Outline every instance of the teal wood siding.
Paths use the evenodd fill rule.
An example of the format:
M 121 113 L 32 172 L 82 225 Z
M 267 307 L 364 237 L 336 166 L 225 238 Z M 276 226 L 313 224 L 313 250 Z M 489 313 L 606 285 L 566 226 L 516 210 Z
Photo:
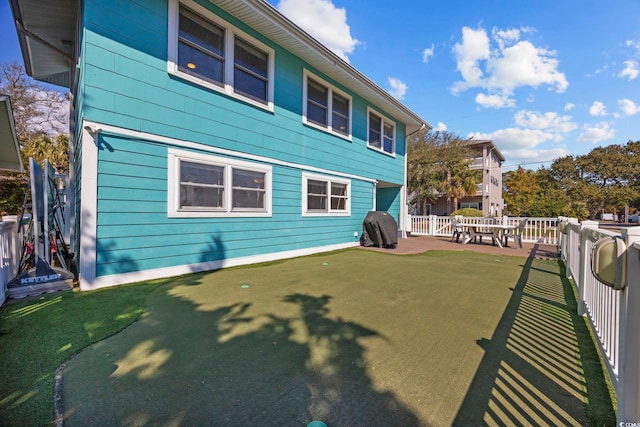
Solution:
M 351 217 L 302 217 L 301 205 L 302 189 L 302 171 L 296 168 L 274 165 L 273 170 L 273 216 L 265 218 L 167 218 L 167 145 L 103 134 L 99 138 L 98 190 L 96 248 L 97 255 L 96 272 L 98 276 L 213 261 L 358 241 L 353 232 L 360 234 L 362 220 L 370 209 L 374 183 L 351 179 Z
M 360 233 L 362 221 L 373 205 L 373 179 L 401 185 L 404 180 L 404 125 L 396 120 L 396 153 L 393 157 L 367 148 L 367 106 L 383 114 L 385 109 L 370 104 L 357 94 L 309 67 L 300 59 L 205 0 L 199 3 L 275 51 L 274 111 L 270 112 L 171 75 L 167 70 L 168 5 L 166 1 L 142 0 L 89 0 L 84 3 L 85 27 L 83 35 L 82 79 L 83 103 L 80 113 L 82 119 L 155 135 L 217 147 L 273 160 L 273 210 L 270 218 L 167 218 L 167 145 L 101 133 L 98 160 L 98 194 L 96 220 L 97 276 L 300 249 L 355 242 L 354 232 Z M 302 124 L 303 72 L 305 68 L 352 96 L 352 142 Z M 277 162 L 286 162 L 365 178 L 367 180 L 351 179 L 351 216 L 303 217 L 301 210 L 303 169 L 281 166 Z M 391 204 L 399 213 L 399 201 Z
M 381 211 L 387 211 L 391 215 L 398 221 L 400 213 L 400 187 L 392 187 L 390 188 L 378 188 L 376 192 L 376 210 Z

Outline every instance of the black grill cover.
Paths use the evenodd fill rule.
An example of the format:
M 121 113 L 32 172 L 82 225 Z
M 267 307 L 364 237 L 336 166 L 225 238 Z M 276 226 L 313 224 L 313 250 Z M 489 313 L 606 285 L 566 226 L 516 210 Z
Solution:
M 394 248 L 397 244 L 397 238 L 398 232 L 397 227 L 397 223 L 393 217 L 386 212 L 378 211 L 370 211 L 365 218 L 363 222 L 363 233 L 361 237 L 361 245 L 366 247 L 371 246 Z

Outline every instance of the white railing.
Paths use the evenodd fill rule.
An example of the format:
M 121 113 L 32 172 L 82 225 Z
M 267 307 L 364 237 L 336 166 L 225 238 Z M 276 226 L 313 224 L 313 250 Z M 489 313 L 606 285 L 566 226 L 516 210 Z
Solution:
M 567 276 L 574 280 L 578 295 L 578 314 L 586 316 L 595 332 L 599 346 L 604 357 L 608 372 L 616 391 L 618 406 L 617 415 L 619 425 L 640 420 L 640 364 L 638 358 L 640 354 L 640 227 L 623 228 L 621 233 L 600 229 L 597 222 L 585 221 L 579 225 L 576 219 L 560 218 L 559 228 L 562 232 L 559 244 L 562 258 L 566 266 Z M 626 248 L 626 283 L 622 290 L 615 290 L 596 279 L 591 270 L 592 256 L 592 247 L 597 240 L 607 236 L 614 236 L 624 240 Z
M 525 242 L 549 244 L 554 245 L 558 244 L 557 218 L 526 218 L 528 221 L 523 234 L 523 241 Z M 448 216 L 442 216 L 430 215 L 428 216 L 410 216 L 408 223 L 410 226 L 409 232 L 413 235 L 444 236 L 452 236 L 453 232 L 450 223 L 452 219 Z M 504 217 L 496 219 L 505 225 L 516 226 L 525 217 Z M 461 217 L 461 220 L 466 223 L 477 223 L 483 218 L 473 217 Z
M 5 302 L 7 294 L 7 283 L 14 278 L 18 271 L 20 257 L 22 249 L 22 242 L 18 230 L 18 219 L 14 216 L 4 216 L 0 222 L 0 306 Z

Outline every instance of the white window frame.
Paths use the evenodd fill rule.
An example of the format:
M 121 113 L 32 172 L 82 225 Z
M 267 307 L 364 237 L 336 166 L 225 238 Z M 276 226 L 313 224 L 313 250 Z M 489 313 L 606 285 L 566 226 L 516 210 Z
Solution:
M 368 107 L 367 110 L 367 147 L 372 150 L 379 152 L 392 157 L 395 157 L 396 149 L 396 123 L 377 111 L 370 107 Z M 381 125 L 380 131 L 381 139 L 381 147 L 379 148 L 372 145 L 369 140 L 370 118 L 372 114 L 376 116 L 380 119 Z M 393 134 L 392 151 L 388 152 L 384 150 L 384 128 L 385 124 L 390 125 L 393 129 Z
M 218 217 L 272 217 L 272 167 L 268 165 L 189 151 L 168 148 L 168 218 L 195 218 Z M 222 167 L 224 168 L 224 208 L 213 208 L 209 210 L 180 210 L 180 161 L 186 161 Z M 263 210 L 249 209 L 233 209 L 232 204 L 232 177 L 234 168 L 262 173 L 265 174 L 265 206 Z
M 303 109 L 302 120 L 305 125 L 312 127 L 339 137 L 352 142 L 353 104 L 352 97 L 306 69 L 303 69 Z M 310 79 L 328 89 L 327 123 L 327 127 L 307 119 L 308 91 L 308 80 Z M 333 97 L 334 93 L 348 100 L 349 105 L 348 112 L 348 130 L 346 134 L 334 130 L 332 125 L 333 117 Z
M 479 202 L 467 202 L 463 203 L 461 202 L 460 204 L 460 208 L 468 208 L 479 209 Z
M 271 48 L 216 15 L 207 9 L 190 0 L 169 0 L 168 39 L 168 58 L 167 65 L 168 73 L 177 77 L 258 107 L 273 112 L 274 108 L 275 51 Z M 179 5 L 184 6 L 205 19 L 222 28 L 224 33 L 224 81 L 222 87 L 209 81 L 179 70 L 178 63 Z M 268 55 L 267 84 L 267 98 L 265 104 L 259 101 L 234 91 L 234 72 L 235 60 L 234 49 L 236 37 L 262 51 Z
M 318 217 L 325 216 L 351 216 L 351 182 L 350 180 L 303 172 L 302 177 L 302 216 L 314 216 Z M 308 211 L 308 180 L 317 181 L 321 181 L 327 183 L 328 188 L 327 197 L 327 211 Z M 333 183 L 346 185 L 346 197 L 345 210 L 331 210 L 331 184 Z

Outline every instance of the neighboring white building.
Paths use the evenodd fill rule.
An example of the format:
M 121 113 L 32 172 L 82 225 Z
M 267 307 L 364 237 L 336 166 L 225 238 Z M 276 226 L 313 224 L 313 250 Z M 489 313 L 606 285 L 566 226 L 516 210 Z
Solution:
M 475 194 L 459 199 L 457 206 L 451 206 L 451 211 L 461 208 L 475 208 L 481 210 L 485 216 L 502 216 L 503 212 L 504 203 L 502 195 L 502 165 L 505 159 L 501 152 L 493 142 L 489 140 L 468 140 L 464 141 L 473 149 L 475 155 L 470 166 L 471 169 L 482 171 L 482 183 L 478 185 L 478 190 Z M 422 214 L 447 215 L 449 214 L 447 207 L 447 196 L 442 196 L 437 199 L 434 204 L 427 204 L 427 212 L 422 212 Z

